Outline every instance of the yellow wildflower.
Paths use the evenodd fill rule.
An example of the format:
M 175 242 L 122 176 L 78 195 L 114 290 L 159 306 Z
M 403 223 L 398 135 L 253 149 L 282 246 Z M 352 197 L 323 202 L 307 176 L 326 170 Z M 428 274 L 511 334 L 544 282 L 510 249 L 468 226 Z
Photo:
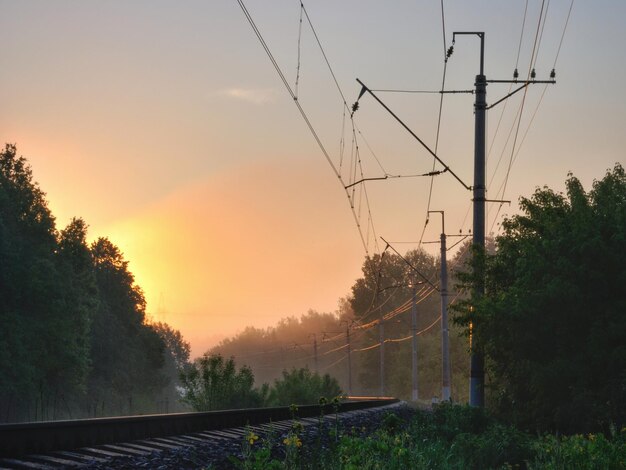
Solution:
M 288 446 L 300 447 L 302 446 L 302 442 L 298 436 L 296 435 L 290 435 L 283 440 L 283 443 Z
M 250 432 L 246 437 L 250 445 L 254 445 L 254 444 L 259 438 L 259 436 L 255 434 L 253 433 L 255 432 Z

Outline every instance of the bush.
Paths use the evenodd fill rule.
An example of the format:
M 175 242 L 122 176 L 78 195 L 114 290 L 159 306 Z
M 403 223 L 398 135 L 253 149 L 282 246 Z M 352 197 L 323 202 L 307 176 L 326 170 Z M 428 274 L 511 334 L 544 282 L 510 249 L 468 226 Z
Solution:
M 529 466 L 530 469 L 558 470 L 562 469 L 583 470 L 606 469 L 626 469 L 626 427 L 618 436 L 615 432 L 609 440 L 602 434 L 575 435 L 559 438 L 553 435 L 546 435 L 534 443 L 536 457 Z
M 333 398 L 341 395 L 342 391 L 336 379 L 327 374 L 321 376 L 317 373 L 313 373 L 307 367 L 298 369 L 293 368 L 290 372 L 284 370 L 282 373 L 282 379 L 275 380 L 273 388 L 270 392 L 269 399 L 270 404 L 278 406 L 284 406 L 292 404 L 306 405 L 307 404 L 318 404 L 321 397 L 329 401 Z
M 220 355 L 211 355 L 205 354 L 181 372 L 180 378 L 183 389 L 183 396 L 182 401 L 190 405 L 197 411 L 206 411 L 224 409 L 249 408 L 262 406 L 266 400 L 267 386 L 258 389 L 254 388 L 254 377 L 251 369 L 244 365 L 238 372 L 232 357 L 226 360 Z

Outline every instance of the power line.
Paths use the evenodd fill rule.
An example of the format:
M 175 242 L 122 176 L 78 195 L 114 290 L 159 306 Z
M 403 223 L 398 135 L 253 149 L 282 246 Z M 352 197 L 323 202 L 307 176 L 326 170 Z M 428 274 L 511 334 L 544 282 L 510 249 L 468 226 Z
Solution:
M 404 337 L 392 339 L 393 338 L 388 338 L 381 342 L 380 341 L 376 343 L 366 347 L 356 349 L 352 349 L 352 352 L 362 352 L 374 349 L 380 347 L 384 343 L 402 342 L 410 339 L 414 336 L 411 333 L 411 335 Z M 430 325 L 423 329 L 415 333 L 416 335 L 420 335 L 428 331 L 434 327 L 441 319 L 441 314 Z
M 556 65 L 561 49 L 562 44 L 564 39 L 566 30 L 568 25 L 574 2 L 574 0 L 571 0 L 570 6 L 568 12 L 563 30 L 559 44 L 556 55 L 553 67 L 553 70 L 556 66 Z
M 539 52 L 539 45 L 541 44 L 546 23 L 550 4 L 550 0 L 547 0 L 545 12 L 543 16 L 543 20 L 541 28 L 541 30 L 539 38 L 537 54 L 535 55 L 535 59 L 534 63 L 536 64 L 538 60 Z
M 524 13 L 520 37 L 516 61 L 515 70 L 517 70 L 519 62 L 519 58 L 520 56 L 522 43 L 524 32 L 527 14 L 528 6 L 528 0 L 526 0 Z
M 341 177 L 319 137 L 316 131 L 312 125 L 307 115 L 297 99 L 294 93 L 284 75 L 280 67 L 276 61 L 271 51 L 242 0 L 236 0 L 240 6 L 258 39 L 284 85 L 301 114 L 309 129 L 319 146 L 327 161 L 337 176 Z
M 502 192 L 502 197 L 504 196 L 508 182 L 513 161 L 515 149 L 516 145 L 524 107 L 528 89 L 528 87 L 525 87 L 523 95 L 514 139 L 508 166 L 505 178 L 504 188 Z M 540 30 L 544 9 L 545 0 L 542 0 L 541 8 L 534 43 L 528 70 L 527 81 L 531 78 L 535 61 L 535 55 L 538 51 L 538 43 Z
M 341 175 L 335 165 L 316 131 L 305 112 L 277 62 L 247 8 L 242 0 L 237 0 L 238 3 L 263 48 L 288 92 L 306 124 L 335 175 L 344 186 Z M 324 57 L 344 102 L 344 106 L 348 106 L 339 86 L 334 73 L 332 69 L 311 22 L 307 12 L 302 3 L 300 4 L 304 12 L 321 49 Z M 363 233 L 360 221 L 352 207 L 352 213 L 366 254 L 369 253 L 369 248 Z M 373 227 L 373 221 L 368 220 L 368 230 L 370 225 Z M 346 194 L 350 200 L 350 196 L 346 189 Z
M 302 2 L 301 1 L 301 5 L 314 36 L 330 72 L 338 91 L 342 98 L 344 106 L 349 109 L 349 107 L 337 79 L 328 59 L 323 47 L 307 11 Z
M 302 29 L 303 11 L 304 7 L 301 1 L 300 3 L 301 7 L 300 12 L 298 32 L 297 51 L 297 62 L 296 77 L 294 91 L 295 99 L 297 99 L 298 93 L 298 87 L 300 74 L 301 56 L 301 41 Z
M 329 369 L 343 361 L 348 357 L 348 354 L 346 354 L 334 362 L 330 364 L 320 368 L 320 370 L 325 370 Z
M 444 63 L 442 75 L 441 93 L 439 107 L 435 145 L 435 154 L 438 154 L 438 146 L 440 134 L 441 122 L 443 106 L 443 102 L 447 67 L 448 60 L 452 51 L 451 49 L 449 55 L 446 41 L 445 20 L 444 7 L 443 0 L 441 0 L 441 12 L 444 58 Z M 432 176 L 430 180 L 425 223 L 424 224 L 420 238 L 420 247 L 429 219 L 429 213 L 431 205 L 434 182 L 434 176 Z M 433 158 L 432 172 L 434 172 L 437 159 Z
M 347 345 L 349 344 L 345 344 L 341 346 L 330 350 L 325 352 L 320 355 L 324 356 L 322 355 L 327 355 L 334 352 L 341 350 L 349 346 Z
M 509 167 L 515 162 L 532 124 L 544 97 L 547 87 L 546 85 L 543 91 L 527 127 L 519 146 L 516 151 L 514 147 L 512 150 L 512 158 Z M 556 54 L 553 66 L 553 72 L 556 66 L 563 42 L 573 7 L 574 0 L 571 0 L 570 4 Z M 502 196 L 497 197 L 503 197 L 506 189 L 506 183 L 508 180 L 508 173 L 507 177 L 499 189 L 497 194 Z M 492 231 L 502 207 L 502 204 L 500 204 L 494 217 L 490 230 Z M 545 27 L 545 18 L 543 24 Z M 543 27 L 542 29 L 542 35 L 543 33 Z

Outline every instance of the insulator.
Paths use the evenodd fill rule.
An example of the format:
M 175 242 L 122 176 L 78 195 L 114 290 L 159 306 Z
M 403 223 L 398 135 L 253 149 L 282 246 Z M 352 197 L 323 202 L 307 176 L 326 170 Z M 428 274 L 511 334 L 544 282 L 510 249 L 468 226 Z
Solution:
M 556 75 L 554 67 L 551 71 L 550 76 L 551 79 L 554 79 Z
M 531 72 L 531 78 L 534 79 L 535 79 L 536 75 L 535 69 L 533 68 Z
M 516 67 L 513 74 L 513 78 L 516 79 L 518 79 L 519 75 L 518 69 Z

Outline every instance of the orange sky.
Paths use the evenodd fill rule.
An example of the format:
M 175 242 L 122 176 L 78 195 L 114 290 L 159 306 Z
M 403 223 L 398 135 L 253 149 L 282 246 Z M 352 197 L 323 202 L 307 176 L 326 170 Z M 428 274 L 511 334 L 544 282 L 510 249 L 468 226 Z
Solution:
M 248 325 L 267 326 L 288 315 L 301 315 L 309 309 L 333 311 L 359 275 L 365 253 L 345 194 L 257 40 L 236 2 L 148 0 L 94 2 L 19 0 L 0 0 L 0 141 L 18 144 L 18 152 L 29 160 L 61 228 L 74 216 L 83 217 L 90 226 L 89 237 L 108 236 L 121 248 L 147 297 L 149 314 L 180 329 L 196 354 Z M 524 95 L 518 94 L 488 113 L 488 182 L 488 196 L 514 201 L 496 216 L 492 205 L 487 229 L 496 233 L 502 214 L 514 212 L 516 199 L 545 184 L 560 191 L 570 170 L 587 186 L 618 161 L 624 162 L 626 95 L 620 82 L 626 71 L 622 48 L 626 40 L 626 2 L 603 0 L 575 5 L 558 61 L 556 87 L 531 87 L 527 96 L 515 154 L 511 153 L 516 117 Z M 305 4 L 349 105 L 358 94 L 357 76 L 373 88 L 439 90 L 443 68 L 441 2 L 389 2 L 320 0 Z M 310 27 L 303 25 L 298 69 L 299 1 L 245 1 L 292 89 L 299 69 L 298 98 L 330 156 L 347 181 L 353 147 L 348 118 L 344 127 L 344 107 Z M 522 35 L 524 2 L 445 0 L 447 46 L 454 30 L 486 31 L 485 62 L 487 78 L 510 78 L 515 67 L 528 71 L 541 2 L 531 1 Z M 432 158 L 370 97 L 364 96 L 355 118 L 364 176 L 421 174 L 432 169 Z M 417 241 L 425 222 L 429 188 L 428 178 L 408 178 L 366 183 L 376 234 L 392 241 Z M 469 185 L 473 175 L 473 95 L 457 94 L 444 99 L 438 153 Z M 433 148 L 439 107 L 439 94 L 385 94 L 380 96 Z M 471 227 L 470 194 L 447 174 L 435 178 L 431 209 L 446 211 L 446 226 L 451 234 Z M 570 1 L 552 1 L 549 6 L 535 63 L 538 78 L 546 78 L 554 65 Z M 447 68 L 446 89 L 471 89 L 477 72 L 478 39 L 467 37 L 458 40 Z M 507 93 L 508 85 L 488 85 L 490 104 Z M 423 240 L 438 240 L 438 220 L 429 224 Z M 511 156 L 516 155 L 504 196 L 499 195 Z M 368 250 L 377 251 L 371 233 Z M 365 205 L 359 210 L 367 227 Z M 425 245 L 434 254 L 437 245 Z
M 337 187 L 320 192 L 316 178 L 323 180 L 319 166 L 309 164 L 287 164 L 269 161 L 265 163 L 239 167 L 190 183 L 128 217 L 98 229 L 121 247 L 146 294 L 150 311 L 155 318 L 176 325 L 194 346 L 194 353 L 201 353 L 213 340 L 236 332 L 246 325 L 267 326 L 286 316 L 304 314 L 302 298 L 308 307 L 322 311 L 335 311 L 339 297 L 349 294 L 350 281 L 359 275 L 362 254 Z

